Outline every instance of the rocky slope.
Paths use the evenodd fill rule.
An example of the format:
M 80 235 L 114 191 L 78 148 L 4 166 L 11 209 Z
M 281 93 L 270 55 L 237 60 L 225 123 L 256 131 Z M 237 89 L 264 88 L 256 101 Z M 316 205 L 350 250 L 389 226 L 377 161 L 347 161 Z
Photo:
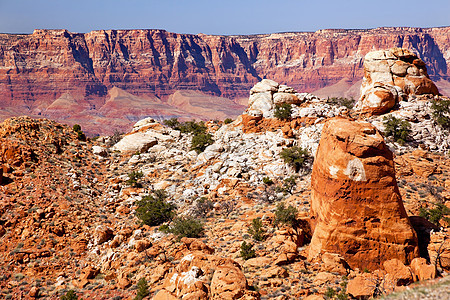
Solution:
M 23 114 L 49 117 L 71 123 L 82 123 L 90 133 L 111 133 L 115 129 L 130 128 L 130 124 L 141 118 L 149 116 L 158 119 L 173 116 L 189 118 L 212 118 L 206 107 L 226 106 L 228 110 L 214 117 L 236 117 L 246 108 L 235 104 L 225 98 L 241 103 L 242 98 L 247 98 L 248 90 L 262 78 L 270 78 L 293 87 L 301 92 L 315 91 L 318 96 L 338 96 L 358 97 L 364 55 L 374 49 L 401 47 L 410 49 L 426 63 L 430 77 L 440 88 L 441 93 L 449 95 L 450 28 L 380 28 L 369 30 L 322 30 L 312 33 L 285 33 L 249 36 L 220 36 L 176 34 L 160 30 L 103 30 L 82 34 L 69 32 L 65 30 L 37 30 L 31 35 L 0 34 L 0 101 L 2 118 Z M 120 105 L 111 105 L 116 93 L 113 89 L 119 89 L 128 95 Z M 127 102 L 140 102 L 146 109 L 139 111 L 134 110 Z M 181 95 L 184 90 L 194 90 L 199 92 Z

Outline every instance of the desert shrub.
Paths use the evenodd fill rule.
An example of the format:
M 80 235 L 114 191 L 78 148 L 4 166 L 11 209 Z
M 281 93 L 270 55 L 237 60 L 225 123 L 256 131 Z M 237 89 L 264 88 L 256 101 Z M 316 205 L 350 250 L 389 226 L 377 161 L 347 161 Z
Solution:
M 172 204 L 166 201 L 167 196 L 163 190 L 157 190 L 151 195 L 144 196 L 141 200 L 136 201 L 137 207 L 135 214 L 145 225 L 154 226 L 159 225 L 167 221 L 172 220 L 175 215 L 174 211 L 176 207 Z
M 385 128 L 384 133 L 386 137 L 392 137 L 394 141 L 400 144 L 404 144 L 406 142 L 410 140 L 411 129 L 411 125 L 408 121 L 397 118 L 393 116 L 385 116 L 383 119 L 383 123 Z
M 78 298 L 78 297 L 75 292 L 74 290 L 70 290 L 66 292 L 67 293 L 59 298 L 62 300 L 77 300 Z
M 236 202 L 234 201 L 222 201 L 220 207 L 221 213 L 222 211 L 225 216 L 228 216 L 234 211 L 236 206 Z
M 305 163 L 310 157 L 309 153 L 304 149 L 300 147 L 296 146 L 292 146 L 294 147 L 289 147 L 285 148 L 280 152 L 280 156 L 284 161 L 287 164 L 291 166 L 295 169 L 297 173 L 300 169 L 305 168 Z
M 438 125 L 445 129 L 450 129 L 450 100 L 442 100 L 438 101 L 434 100 L 432 102 L 432 106 L 431 106 L 433 118 Z
M 180 123 L 177 118 L 173 118 L 165 120 L 164 119 L 163 124 L 173 129 L 179 130 Z
M 224 120 L 224 124 L 229 124 L 233 122 L 233 119 L 229 118 L 227 118 Z
M 275 107 L 274 115 L 277 119 L 282 120 L 287 120 L 291 119 L 292 112 L 292 108 L 291 104 L 285 103 L 281 103 L 283 104 L 277 104 Z
M 78 132 L 81 131 L 81 126 L 78 124 L 74 124 L 73 126 L 73 130 L 74 132 Z
M 273 180 L 268 177 L 264 177 L 263 179 L 263 183 L 266 185 L 270 185 L 269 186 L 274 184 Z
M 148 289 L 148 284 L 145 278 L 142 278 L 138 281 L 137 286 L 137 294 L 134 300 L 141 300 L 143 299 L 150 294 L 150 293 Z
M 434 208 L 423 208 L 423 207 L 419 209 L 419 216 L 420 216 L 439 226 L 440 226 L 440 221 L 443 220 L 449 225 L 450 225 L 450 217 L 445 217 L 449 215 L 450 215 L 450 208 L 448 208 L 445 204 L 441 203 L 434 203 Z
M 198 122 L 198 123 L 194 120 L 192 121 L 188 121 L 184 122 L 179 125 L 179 130 L 183 133 L 191 133 L 195 135 L 201 134 L 205 134 L 207 129 L 207 128 L 203 121 Z
M 77 133 L 77 136 L 78 140 L 82 141 L 86 141 L 86 137 L 84 133 L 82 132 L 81 127 L 79 124 L 74 124 L 72 130 L 73 128 L 73 131 Z
M 325 297 L 325 299 L 334 299 L 332 298 L 336 296 L 336 292 L 333 288 L 329 287 L 328 288 L 324 295 Z
M 202 236 L 204 232 L 204 226 L 202 222 L 193 217 L 183 217 L 174 219 L 172 224 L 168 227 L 167 231 L 176 235 L 180 239 L 183 237 L 193 238 L 197 238 Z
M 133 171 L 128 174 L 128 178 L 130 178 L 125 182 L 129 185 L 135 187 L 141 187 L 141 185 L 138 181 L 139 179 L 143 177 L 143 173 L 140 171 Z
M 292 195 L 294 191 L 296 186 L 296 182 L 297 176 L 293 175 L 292 175 L 288 177 L 286 177 L 283 181 L 283 182 L 282 186 L 278 186 L 276 189 L 276 192 L 281 192 L 284 194 L 290 194 Z
M 298 212 L 296 208 L 290 205 L 286 207 L 284 202 L 282 202 L 277 205 L 275 212 L 274 223 L 275 226 L 278 226 L 280 224 L 287 224 L 293 227 L 297 226 L 296 216 L 297 212 Z
M 195 150 L 198 154 L 199 153 L 203 152 L 206 148 L 208 146 L 214 143 L 214 141 L 212 138 L 211 134 L 203 133 L 199 133 L 201 134 L 197 134 L 192 137 L 191 146 L 191 150 Z
M 203 134 L 207 133 L 206 132 L 207 128 L 204 122 L 202 121 L 197 122 L 194 120 L 180 123 L 177 118 L 170 118 L 172 119 L 165 120 L 164 119 L 163 124 L 173 129 L 181 131 L 183 133 L 190 133 L 194 135 Z
M 254 249 L 252 249 L 253 247 L 253 245 L 244 241 L 243 241 L 241 245 L 240 256 L 245 260 L 256 257 L 256 254 Z
M 355 101 L 353 98 L 349 99 L 344 97 L 333 97 L 327 99 L 327 103 L 334 105 L 343 106 L 349 109 L 352 109 L 355 103 Z
M 107 146 L 110 147 L 113 145 L 114 145 L 120 141 L 122 139 L 123 133 L 122 133 L 117 130 L 115 130 L 112 136 L 111 135 L 107 141 Z
M 210 211 L 214 208 L 214 205 L 212 201 L 205 198 L 206 197 L 201 197 L 201 198 L 197 200 L 195 205 L 193 215 L 198 217 L 202 217 L 203 218 L 207 216 Z
M 258 241 L 263 241 L 265 238 L 265 231 L 264 231 L 262 222 L 260 218 L 255 218 L 254 220 L 253 218 L 251 225 L 248 230 L 248 232 L 252 237 L 254 239 Z

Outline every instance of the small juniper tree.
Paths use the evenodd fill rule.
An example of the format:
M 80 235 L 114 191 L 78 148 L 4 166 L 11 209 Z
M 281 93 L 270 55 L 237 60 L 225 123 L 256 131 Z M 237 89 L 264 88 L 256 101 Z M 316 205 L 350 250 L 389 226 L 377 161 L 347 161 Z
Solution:
M 296 208 L 290 205 L 286 207 L 284 202 L 282 202 L 277 205 L 275 213 L 274 224 L 276 227 L 280 224 L 287 224 L 293 227 L 297 226 L 296 214 L 298 212 Z
M 195 150 L 198 154 L 199 153 L 203 152 L 206 148 L 208 146 L 214 143 L 214 141 L 211 134 L 203 133 L 199 133 L 201 134 L 197 134 L 192 137 L 191 148 L 191 150 Z
M 180 123 L 177 118 L 172 118 L 170 119 L 165 120 L 164 119 L 163 124 L 173 129 L 178 130 L 179 130 Z
M 143 173 L 140 171 L 133 171 L 128 174 L 128 178 L 130 178 L 125 182 L 129 185 L 135 187 L 141 187 L 141 185 L 138 181 L 139 179 L 143 177 Z
M 135 215 L 145 224 L 150 226 L 154 226 L 159 225 L 167 221 L 172 220 L 175 215 L 175 205 L 171 204 L 166 201 L 167 196 L 163 190 L 157 190 L 151 195 L 144 196 L 141 200 L 135 201 L 138 206 L 136 210 Z
M 77 133 L 77 138 L 82 141 L 86 141 L 86 137 L 82 130 L 81 131 L 81 126 L 79 124 L 75 124 L 74 126 L 73 124 L 73 131 Z
M 140 279 L 137 284 L 137 294 L 134 300 L 141 300 L 143 299 L 150 294 L 150 293 L 148 289 L 148 284 L 145 278 L 144 277 Z
M 240 256 L 245 260 L 256 257 L 256 253 L 254 249 L 252 249 L 253 247 L 253 245 L 244 241 L 243 241 L 241 245 Z
M 437 124 L 439 124 L 442 128 L 446 129 L 450 129 L 450 100 L 442 100 L 438 101 L 434 100 L 431 107 L 432 108 L 432 112 L 433 118 Z
M 182 218 L 177 218 L 173 220 L 173 222 L 170 227 L 167 228 L 167 231 L 176 235 L 179 240 L 183 237 L 194 238 L 198 238 L 202 236 L 204 232 L 204 227 L 203 223 L 199 220 L 193 217 L 180 217 Z
M 300 172 L 298 171 L 306 167 L 306 163 L 310 158 L 308 151 L 302 148 L 297 146 L 292 146 L 294 147 L 289 147 L 285 148 L 280 152 L 280 156 L 284 161 L 287 164 L 291 166 L 295 169 L 296 172 Z
M 277 119 L 282 120 L 287 120 L 291 119 L 292 112 L 292 108 L 291 104 L 285 103 L 281 103 L 283 104 L 277 104 L 275 107 L 274 115 Z
M 248 232 L 252 237 L 254 239 L 258 241 L 262 241 L 265 240 L 265 232 L 263 228 L 263 224 L 260 218 L 255 218 L 254 220 L 253 218 L 251 225 L 248 230 Z
M 78 297 L 74 290 L 70 290 L 66 292 L 67 293 L 59 298 L 62 300 L 77 300 L 78 298 Z
M 410 140 L 411 129 L 411 125 L 408 121 L 397 118 L 393 116 L 385 116 L 383 119 L 383 123 L 385 128 L 384 133 L 387 137 L 392 137 L 395 142 L 400 144 L 404 144 L 406 142 Z

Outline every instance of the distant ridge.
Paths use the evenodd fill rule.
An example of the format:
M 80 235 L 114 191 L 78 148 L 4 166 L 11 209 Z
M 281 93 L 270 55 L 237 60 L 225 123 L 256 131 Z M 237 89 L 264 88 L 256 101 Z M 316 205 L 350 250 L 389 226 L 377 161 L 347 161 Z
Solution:
M 72 33 L 64 29 L 56 30 L 37 29 L 31 34 L 0 34 L 0 119 L 16 115 L 64 116 L 66 122 L 77 122 L 69 111 L 56 112 L 62 105 L 50 107 L 51 114 L 46 115 L 46 108 L 66 93 L 65 99 L 74 99 L 87 108 L 81 112 L 86 122 L 95 117 L 96 125 L 85 124 L 89 131 L 105 132 L 101 127 L 105 124 L 114 125 L 117 111 L 111 116 L 99 113 L 106 101 L 110 90 L 115 87 L 142 99 L 159 99 L 164 105 L 176 91 L 194 90 L 210 97 L 219 97 L 231 99 L 238 103 L 247 97 L 249 89 L 262 78 L 269 78 L 296 88 L 300 92 L 316 92 L 320 96 L 335 96 L 358 97 L 360 80 L 363 76 L 362 66 L 364 55 L 369 51 L 394 47 L 408 48 L 417 54 L 427 65 L 428 73 L 444 95 L 450 95 L 450 27 L 428 28 L 394 27 L 382 27 L 373 29 L 324 29 L 313 32 L 292 32 L 267 34 L 222 36 L 199 34 L 178 34 L 159 29 L 125 30 L 98 30 L 87 33 Z M 177 107 L 181 113 L 172 114 L 166 111 L 160 114 L 160 118 L 171 115 L 193 118 L 191 106 L 183 116 L 183 107 Z M 120 126 L 131 126 L 126 121 L 120 120 Z M 127 112 L 132 110 L 125 107 L 120 107 Z

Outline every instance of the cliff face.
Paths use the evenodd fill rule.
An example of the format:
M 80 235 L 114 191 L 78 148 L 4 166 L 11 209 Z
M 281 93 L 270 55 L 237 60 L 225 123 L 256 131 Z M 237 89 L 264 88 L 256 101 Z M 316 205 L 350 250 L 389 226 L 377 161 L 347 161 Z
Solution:
M 323 30 L 313 33 L 287 33 L 247 36 L 220 36 L 179 34 L 158 30 L 101 30 L 84 34 L 72 33 L 65 30 L 35 30 L 33 34 L 27 35 L 0 34 L 0 104 L 3 109 L 2 115 L 20 113 L 48 116 L 47 108 L 60 97 L 71 100 L 72 107 L 81 107 L 85 116 L 109 117 L 98 112 L 108 98 L 108 92 L 115 87 L 149 101 L 157 97 L 164 102 L 178 90 L 198 90 L 214 98 L 218 96 L 231 99 L 246 97 L 250 88 L 262 78 L 270 78 L 293 87 L 300 91 L 316 91 L 320 95 L 344 95 L 357 97 L 358 88 L 352 88 L 363 76 L 363 57 L 369 50 L 401 47 L 410 49 L 426 62 L 430 78 L 441 83 L 441 92 L 448 94 L 450 75 L 450 27 L 425 29 L 413 28 L 381 28 L 370 30 Z M 155 111 L 154 115 L 164 117 L 168 111 Z M 50 115 L 58 117 L 54 104 Z M 67 117 L 67 112 L 59 111 L 59 118 Z

